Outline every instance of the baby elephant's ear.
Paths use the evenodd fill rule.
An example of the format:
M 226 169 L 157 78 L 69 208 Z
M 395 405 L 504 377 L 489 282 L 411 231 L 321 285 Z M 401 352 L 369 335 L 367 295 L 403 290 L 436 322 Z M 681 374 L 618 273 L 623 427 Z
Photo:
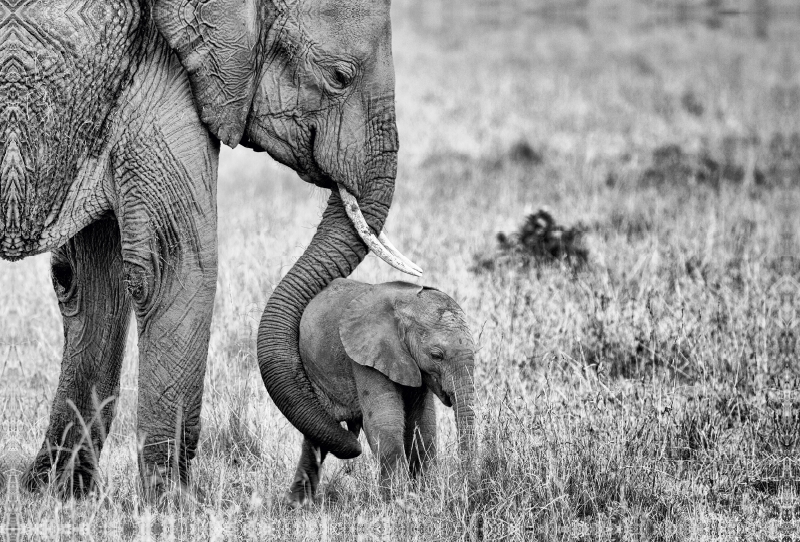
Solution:
M 408 350 L 404 338 L 401 319 L 395 307 L 398 303 L 417 295 L 423 288 L 419 286 L 402 281 L 376 285 L 351 301 L 345 309 L 339 327 L 339 333 L 346 353 L 352 360 L 361 365 L 375 368 L 394 382 L 406 386 L 418 387 L 422 384 L 420 371 L 417 363 Z

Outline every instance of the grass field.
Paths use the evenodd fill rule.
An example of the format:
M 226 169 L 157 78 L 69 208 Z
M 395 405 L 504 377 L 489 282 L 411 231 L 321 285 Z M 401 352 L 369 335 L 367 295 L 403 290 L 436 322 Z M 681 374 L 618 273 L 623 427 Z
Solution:
M 2 451 L 7 495 L 0 518 L 8 528 L 11 514 L 31 540 L 85 527 L 96 539 L 168 537 L 177 532 L 190 539 L 284 538 L 377 539 L 521 539 L 534 536 L 619 536 L 671 539 L 740 535 L 748 539 L 776 539 L 799 520 L 800 465 L 796 338 L 800 164 L 800 18 L 779 13 L 725 16 L 706 11 L 639 9 L 522 10 L 510 0 L 470 11 L 445 0 L 394 1 L 394 42 L 401 152 L 397 190 L 387 229 L 396 245 L 426 270 L 421 282 L 444 289 L 464 307 L 478 346 L 476 381 L 481 437 L 479 486 L 469 497 L 457 472 L 453 412 L 438 404 L 440 461 L 430 476 L 392 501 L 381 501 L 376 489 L 377 465 L 369 451 L 355 461 L 326 460 L 321 494 L 311 510 L 289 511 L 280 500 L 293 474 L 302 438 L 269 401 L 256 367 L 255 340 L 259 317 L 272 288 L 310 240 L 327 197 L 266 157 L 243 149 L 223 150 L 219 181 L 219 277 L 205 389 L 202 442 L 193 469 L 194 485 L 207 496 L 205 503 L 159 516 L 137 498 L 135 419 L 137 359 L 134 333 L 129 337 L 117 415 L 102 458 L 103 491 L 84 502 L 60 502 L 55 496 L 20 493 L 8 480 L 33 457 L 41 443 L 59 371 L 62 331 L 46 255 L 0 266 L 0 357 L 4 379 Z M 526 261 L 524 255 L 500 253 L 496 232 L 513 232 L 529 213 L 545 206 L 560 224 L 581 228 L 588 263 Z M 408 279 L 371 256 L 353 275 L 367 282 Z

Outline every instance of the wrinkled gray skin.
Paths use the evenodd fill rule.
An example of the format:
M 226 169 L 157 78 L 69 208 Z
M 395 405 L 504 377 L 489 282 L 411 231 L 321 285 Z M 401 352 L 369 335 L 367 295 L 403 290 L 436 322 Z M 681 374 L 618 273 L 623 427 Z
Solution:
M 301 358 L 318 398 L 335 420 L 347 422 L 348 429 L 357 437 L 362 426 L 371 448 L 381 462 L 381 486 L 388 488 L 393 475 L 407 465 L 413 478 L 435 459 L 436 423 L 434 395 L 447 406 L 454 406 L 462 460 L 467 466 L 474 451 L 475 432 L 473 371 L 475 347 L 462 310 L 454 300 L 440 291 L 402 282 L 371 285 L 347 279 L 337 279 L 310 302 L 303 315 L 300 328 L 300 348 Z M 300 506 L 312 501 L 320 479 L 320 468 L 328 450 L 305 437 L 296 473 L 286 498 L 291 506 Z
M 201 401 L 217 269 L 216 224 L 216 177 L 219 141 L 234 146 L 238 143 L 266 151 L 310 182 L 331 190 L 339 184 L 356 197 L 370 227 L 380 233 L 392 200 L 398 143 L 394 109 L 394 85 L 388 0 L 307 0 L 303 2 L 247 0 L 52 0 L 48 2 L 0 0 L 0 258 L 15 260 L 52 249 L 52 279 L 64 321 L 65 346 L 59 382 L 44 443 L 24 480 L 29 489 L 54 481 L 68 494 L 81 494 L 91 487 L 98 457 L 113 416 L 129 314 L 132 308 L 139 328 L 139 462 L 145 491 L 158 495 L 170 484 L 185 484 L 199 437 Z M 259 334 L 259 360 L 265 381 L 278 406 L 303 433 L 343 458 L 359 454 L 359 443 L 333 420 L 317 402 L 298 360 L 298 326 L 305 304 L 334 278 L 348 275 L 368 252 L 348 219 L 338 193 L 333 192 L 315 238 L 270 297 Z

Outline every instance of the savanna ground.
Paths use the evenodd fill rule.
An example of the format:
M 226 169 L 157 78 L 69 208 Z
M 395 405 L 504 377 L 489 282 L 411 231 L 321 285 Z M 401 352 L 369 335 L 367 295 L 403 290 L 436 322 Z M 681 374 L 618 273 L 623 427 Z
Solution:
M 680 539 L 709 538 L 775 539 L 798 536 L 800 474 L 796 348 L 798 187 L 800 183 L 800 16 L 780 10 L 727 16 L 711 9 L 605 6 L 584 2 L 572 8 L 535 10 L 509 0 L 471 9 L 447 0 L 394 1 L 394 41 L 401 152 L 397 190 L 387 229 L 396 245 L 426 270 L 422 281 L 450 293 L 465 309 L 479 348 L 475 373 L 481 434 L 480 479 L 468 510 L 464 480 L 458 473 L 452 412 L 439 404 L 439 464 L 427 479 L 387 502 L 376 491 L 376 463 L 370 453 L 347 463 L 329 457 L 317 505 L 305 511 L 289 511 L 280 500 L 293 475 L 301 438 L 269 401 L 256 367 L 255 340 L 260 313 L 272 288 L 310 240 L 326 197 L 268 158 L 242 149 L 223 151 L 219 183 L 219 277 L 206 380 L 202 438 L 192 481 L 206 496 L 205 503 L 160 514 L 144 506 L 137 495 L 135 420 L 137 357 L 133 331 L 128 341 L 117 416 L 101 460 L 103 487 L 95 497 L 76 503 L 18 491 L 12 480 L 40 446 L 58 376 L 62 333 L 46 255 L 0 267 L 0 346 L 3 376 L 2 460 L 6 473 L 3 533 L 9 540 L 83 536 L 96 538 L 279 539 L 486 539 L 575 537 Z M 561 224 L 574 228 L 587 257 L 547 261 L 517 249 L 500 250 L 495 234 L 517 230 L 527 214 L 543 207 Z M 372 256 L 353 275 L 368 282 L 406 279 Z M 760 8 L 768 3 L 755 1 L 733 7 Z

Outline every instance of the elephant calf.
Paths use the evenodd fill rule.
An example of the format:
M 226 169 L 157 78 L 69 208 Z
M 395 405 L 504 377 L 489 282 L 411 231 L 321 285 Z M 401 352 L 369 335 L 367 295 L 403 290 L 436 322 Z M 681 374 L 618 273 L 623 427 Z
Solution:
M 474 344 L 462 310 L 454 300 L 436 289 L 400 282 L 372 285 L 346 279 L 336 279 L 310 302 L 303 315 L 300 326 L 300 355 L 317 397 L 336 421 L 346 421 L 348 429 L 357 437 L 363 425 L 371 450 L 379 456 L 381 467 L 381 486 L 386 487 L 397 468 L 407 464 L 412 478 L 435 458 L 436 421 L 433 396 L 455 409 L 462 461 L 469 459 L 475 435 L 473 405 Z M 303 441 L 301 456 L 293 482 L 286 497 L 289 504 L 298 507 L 313 499 L 320 477 L 320 468 L 327 452 L 307 437 Z

